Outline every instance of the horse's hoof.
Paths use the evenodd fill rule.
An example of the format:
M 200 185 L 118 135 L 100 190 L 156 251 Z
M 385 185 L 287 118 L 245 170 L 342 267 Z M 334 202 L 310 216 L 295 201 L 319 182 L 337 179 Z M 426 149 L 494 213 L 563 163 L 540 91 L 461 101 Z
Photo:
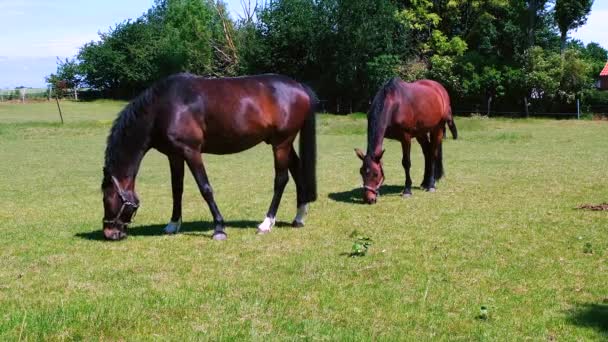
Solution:
M 223 241 L 227 239 L 227 236 L 225 232 L 221 231 L 215 231 L 213 235 L 213 240 L 219 241 Z
M 181 218 L 180 220 L 176 222 L 172 221 L 167 224 L 167 225 L 163 230 L 165 234 L 174 234 L 178 233 L 181 227 Z
M 258 226 L 257 234 L 264 234 L 269 233 L 272 229 L 275 223 L 275 219 L 274 218 L 266 217 L 262 223 Z
M 128 235 L 124 232 L 119 230 L 104 230 L 104 236 L 106 240 L 111 241 L 117 241 L 125 239 Z
M 426 189 L 426 191 L 432 193 L 436 192 L 436 189 L 433 187 Z
M 410 192 L 403 192 L 402 195 L 403 198 L 408 198 L 412 197 L 412 193 Z
M 295 228 L 303 228 L 305 223 L 301 222 L 294 220 L 292 223 L 292 227 Z

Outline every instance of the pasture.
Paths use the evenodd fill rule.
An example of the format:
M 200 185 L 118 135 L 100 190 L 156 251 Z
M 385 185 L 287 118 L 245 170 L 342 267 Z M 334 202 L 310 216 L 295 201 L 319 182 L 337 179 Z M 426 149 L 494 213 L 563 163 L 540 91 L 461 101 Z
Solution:
M 433 194 L 414 189 L 412 199 L 400 198 L 404 180 L 399 143 L 387 141 L 384 165 L 387 179 L 377 206 L 361 205 L 359 166 L 353 147 L 365 148 L 366 119 L 361 114 L 345 117 L 318 115 L 318 164 L 319 200 L 312 204 L 305 229 L 293 229 L 288 226 L 295 213 L 295 187 L 290 180 L 277 215 L 280 223 L 269 235 L 255 235 L 257 224 L 263 219 L 272 195 L 273 165 L 269 146 L 261 145 L 240 155 L 203 156 L 219 208 L 227 221 L 228 241 L 211 241 L 211 217 L 189 173 L 186 177 L 184 199 L 184 225 L 179 236 L 165 236 L 161 232 L 171 213 L 171 188 L 167 158 L 152 150 L 143 161 L 136 188 L 143 204 L 125 242 L 104 242 L 101 231 L 102 207 L 100 185 L 106 136 L 112 120 L 124 103 L 106 101 L 87 103 L 63 102 L 66 125 L 59 126 L 55 103 L 0 104 L 0 340 L 150 340 L 373 340 L 604 340 L 608 338 L 608 212 L 575 210 L 580 204 L 608 202 L 607 122 L 456 118 L 461 138 L 444 142 L 446 176 Z M 350 258 L 353 230 L 374 240 L 366 257 Z M 415 143 L 412 152 L 414 186 L 421 182 L 423 168 L 421 148 Z

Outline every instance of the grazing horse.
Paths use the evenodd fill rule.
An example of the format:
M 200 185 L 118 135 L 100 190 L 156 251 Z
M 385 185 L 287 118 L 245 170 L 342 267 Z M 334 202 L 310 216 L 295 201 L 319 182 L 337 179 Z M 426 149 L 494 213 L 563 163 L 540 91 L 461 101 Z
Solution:
M 411 160 L 410 162 L 411 138 L 414 137 L 420 143 L 425 159 L 425 166 L 424 179 L 420 187 L 431 192 L 435 192 L 435 181 L 440 179 L 443 175 L 442 150 L 442 139 L 444 135 L 445 125 L 449 127 L 454 139 L 457 139 L 457 130 L 453 120 L 448 93 L 442 85 L 432 80 L 422 80 L 411 83 L 407 83 L 397 78 L 393 78 L 380 89 L 373 100 L 368 116 L 368 142 L 366 155 L 359 148 L 355 149 L 356 154 L 363 162 L 360 172 L 363 179 L 364 189 L 363 200 L 370 205 L 376 202 L 379 190 L 384 181 L 384 174 L 381 160 L 384 152 L 382 147 L 384 137 L 400 141 L 402 145 L 403 155 L 402 164 L 405 170 L 406 178 L 403 196 L 410 197 L 412 181 L 410 175 Z
M 165 229 L 166 234 L 179 231 L 182 219 L 182 203 L 184 163 L 188 166 L 213 217 L 214 225 L 213 239 L 226 240 L 225 223 L 213 196 L 213 192 L 206 173 L 201 153 L 228 154 L 244 151 L 262 142 L 272 145 L 275 173 L 273 197 L 265 219 L 258 227 L 259 234 L 269 232 L 273 226 L 282 195 L 289 178 L 288 169 L 295 181 L 297 193 L 297 214 L 293 222 L 294 227 L 303 227 L 308 204 L 317 199 L 315 166 L 316 160 L 315 111 L 318 100 L 311 89 L 287 77 L 278 75 L 264 75 L 234 78 L 208 79 L 188 74 L 177 74 L 160 81 L 145 91 L 125 107 L 114 122 L 107 140 L 102 186 L 104 210 L 103 232 L 106 239 L 119 240 L 126 237 L 126 229 L 139 207 L 139 200 L 134 190 L 136 176 L 145 152 L 153 148 L 168 156 L 170 166 L 173 198 L 173 210 L 170 222 Z M 293 147 L 293 142 L 300 131 L 300 160 Z

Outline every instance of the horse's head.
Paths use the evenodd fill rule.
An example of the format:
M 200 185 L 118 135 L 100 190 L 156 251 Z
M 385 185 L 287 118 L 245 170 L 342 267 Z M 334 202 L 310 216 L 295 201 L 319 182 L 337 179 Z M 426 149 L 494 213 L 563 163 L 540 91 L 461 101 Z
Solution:
M 378 154 L 374 155 L 365 155 L 360 149 L 356 148 L 355 150 L 356 154 L 363 163 L 360 172 L 363 182 L 363 199 L 367 204 L 375 204 L 379 194 L 379 190 L 384 181 L 384 173 L 381 160 L 384 153 L 384 150 Z
M 114 176 L 104 175 L 104 180 L 102 184 L 104 210 L 103 227 L 104 237 L 108 240 L 120 240 L 126 237 L 127 225 L 131 223 L 139 207 L 139 200 L 133 189 L 124 188 Z

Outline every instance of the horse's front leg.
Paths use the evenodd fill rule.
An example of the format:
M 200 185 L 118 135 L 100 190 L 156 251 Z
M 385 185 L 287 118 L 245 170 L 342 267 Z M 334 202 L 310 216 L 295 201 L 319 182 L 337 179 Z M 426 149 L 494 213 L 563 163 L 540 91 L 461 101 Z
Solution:
M 402 159 L 402 165 L 405 171 L 406 178 L 404 190 L 402 194 L 403 197 L 410 197 L 412 194 L 411 190 L 412 182 L 410 173 L 411 163 L 410 155 L 411 149 L 411 137 L 409 134 L 405 134 L 401 141 L 402 145 L 402 150 L 403 154 Z
M 213 240 L 224 240 L 228 237 L 225 232 L 225 225 L 224 220 L 218 208 L 213 196 L 213 192 L 205 170 L 200 152 L 197 150 L 192 149 L 186 153 L 186 161 L 194 177 L 202 195 L 208 205 L 214 220 L 214 229 Z
M 258 233 L 262 234 L 270 232 L 276 221 L 276 215 L 285 187 L 289 179 L 288 169 L 289 165 L 290 154 L 292 147 L 291 140 L 290 143 L 273 146 L 275 174 L 274 187 L 274 194 L 265 219 L 258 227 Z
M 164 229 L 164 232 L 168 234 L 174 234 L 180 231 L 182 221 L 182 199 L 183 191 L 184 169 L 184 159 L 179 156 L 171 155 L 169 158 L 171 177 L 173 205 L 171 220 Z
M 425 135 L 415 137 L 417 140 L 421 147 L 423 154 L 425 163 L 423 180 L 420 186 L 422 190 L 423 189 L 428 189 L 429 187 L 431 168 L 431 163 L 430 142 L 427 134 L 423 134 Z

